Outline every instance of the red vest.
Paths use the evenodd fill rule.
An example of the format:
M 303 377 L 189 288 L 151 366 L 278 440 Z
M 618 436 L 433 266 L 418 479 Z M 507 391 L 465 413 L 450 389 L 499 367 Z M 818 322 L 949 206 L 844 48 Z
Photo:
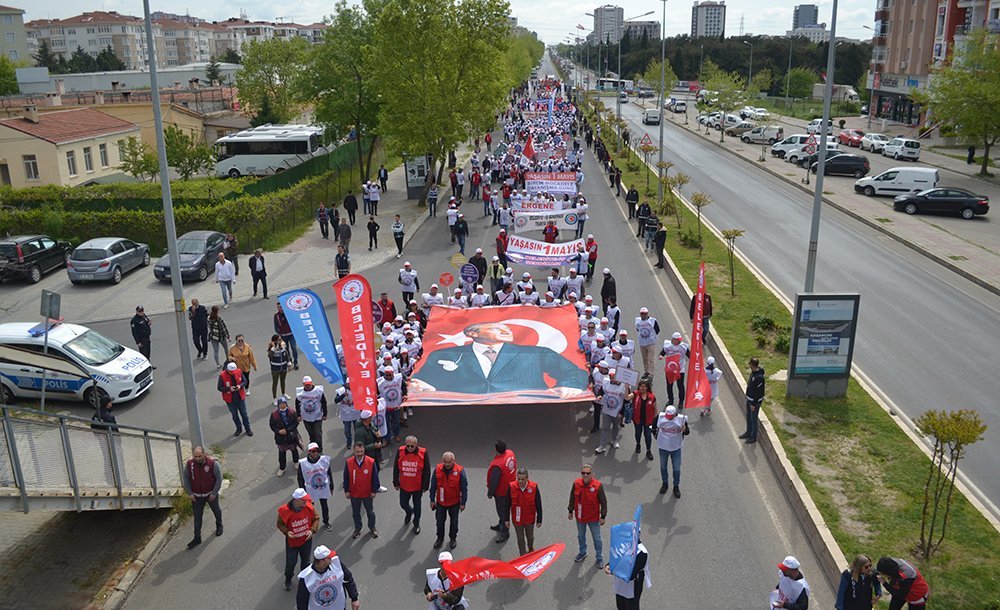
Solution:
M 500 480 L 495 495 L 503 497 L 508 495 L 510 483 L 516 480 L 516 473 L 517 469 L 515 453 L 511 450 L 507 449 L 503 454 L 497 456 L 490 462 L 487 473 L 487 483 L 490 471 L 495 467 L 500 470 Z
M 589 486 L 584 485 L 582 478 L 577 478 L 574 483 L 573 490 L 575 509 L 575 516 L 577 521 L 585 523 L 597 521 L 600 519 L 600 503 L 598 497 L 598 493 L 601 487 L 601 483 L 593 478 Z
M 652 392 L 648 392 L 646 400 L 642 399 L 638 393 L 635 394 L 633 416 L 632 420 L 634 424 L 655 425 L 657 417 L 656 399 Z M 645 413 L 645 420 L 641 421 L 643 410 Z
M 521 490 L 516 480 L 509 484 L 509 493 L 511 498 L 510 519 L 514 525 L 530 525 L 535 523 L 536 517 L 536 509 L 537 483 L 533 482 L 529 480 L 524 491 Z
M 405 446 L 401 446 L 398 451 L 397 460 L 399 471 L 399 486 L 401 490 L 412 493 L 422 491 L 422 475 L 426 458 L 426 449 L 420 446 L 415 453 L 407 453 Z
M 461 500 L 461 488 L 460 483 L 463 467 L 456 463 L 453 467 L 450 473 L 445 472 L 443 464 L 437 464 L 434 474 L 437 488 L 435 497 L 433 501 L 442 506 L 453 506 L 458 504 Z
M 203 464 L 199 464 L 192 458 L 187 461 L 186 466 L 188 472 L 192 494 L 201 497 L 209 495 L 214 489 L 216 484 L 216 479 L 214 471 L 215 460 L 208 456 Z
M 369 498 L 374 491 L 372 481 L 373 476 L 375 469 L 375 463 L 373 458 L 366 455 L 363 459 L 360 466 L 354 456 L 347 458 L 348 482 L 349 480 L 348 491 L 351 498 Z
M 588 261 L 594 261 L 597 259 L 598 245 L 595 241 L 587 242 L 586 247 L 588 254 Z
M 231 385 L 240 385 L 239 390 L 234 394 L 238 394 L 239 398 L 245 400 L 246 395 L 244 386 L 242 387 L 244 382 L 243 378 L 243 374 L 241 370 L 237 369 L 236 371 L 223 371 L 221 374 L 224 384 Z M 222 394 L 223 399 L 227 404 L 233 401 L 234 392 L 227 391 L 223 391 Z
M 289 547 L 301 547 L 306 541 L 306 534 L 311 529 L 311 525 L 315 516 L 315 511 L 311 501 L 307 500 L 303 509 L 297 512 L 292 510 L 287 502 L 278 509 L 279 516 L 289 532 L 287 539 Z
M 381 311 L 382 315 L 381 319 L 384 323 L 390 321 L 394 318 L 393 314 L 394 304 L 391 299 L 387 299 L 384 305 L 381 299 L 376 302 Z

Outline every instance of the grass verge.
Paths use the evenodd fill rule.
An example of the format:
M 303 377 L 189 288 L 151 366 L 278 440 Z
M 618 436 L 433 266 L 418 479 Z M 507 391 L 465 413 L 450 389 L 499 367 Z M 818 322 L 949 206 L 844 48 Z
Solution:
M 932 588 L 933 607 L 941 609 L 1000 609 L 1000 535 L 960 493 L 954 501 L 944 545 L 929 563 L 915 560 L 915 547 L 918 541 L 924 481 L 931 463 L 883 409 L 852 378 L 846 398 L 838 399 L 785 399 L 785 383 L 769 379 L 764 407 L 786 451 L 843 552 L 849 559 L 860 552 L 876 558 L 885 555 L 914 559 Z M 703 255 L 681 244 L 679 234 L 697 230 L 696 216 L 682 205 L 680 232 L 673 217 L 664 218 L 668 229 L 667 252 L 692 290 L 696 287 L 699 262 L 705 260 L 707 289 L 713 296 L 714 315 L 711 322 L 737 363 L 756 355 L 769 375 L 787 367 L 788 357 L 778 340 L 780 332 L 762 333 L 760 320 L 768 319 L 778 327 L 791 327 L 791 312 L 737 259 L 735 267 L 735 297 L 730 294 L 728 255 L 724 244 L 704 228 Z M 645 184 L 648 168 L 619 162 L 625 184 Z M 982 445 L 971 447 L 972 451 L 984 450 Z M 753 233 L 740 239 L 754 239 Z

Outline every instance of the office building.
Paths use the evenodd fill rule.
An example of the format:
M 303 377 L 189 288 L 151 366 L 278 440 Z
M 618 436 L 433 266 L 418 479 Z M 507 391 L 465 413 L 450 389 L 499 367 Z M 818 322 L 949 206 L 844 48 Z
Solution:
M 705 0 L 700 2 L 696 0 L 693 4 L 691 14 L 691 37 L 716 37 L 723 38 L 725 34 L 726 6 L 724 0 L 720 1 Z
M 617 44 L 622 37 L 623 11 L 621 7 L 610 5 L 604 5 L 593 10 L 594 19 L 593 34 L 594 40 L 600 43 L 606 43 Z
M 818 6 L 814 4 L 803 4 L 794 7 L 792 29 L 804 28 L 816 25 L 818 24 Z

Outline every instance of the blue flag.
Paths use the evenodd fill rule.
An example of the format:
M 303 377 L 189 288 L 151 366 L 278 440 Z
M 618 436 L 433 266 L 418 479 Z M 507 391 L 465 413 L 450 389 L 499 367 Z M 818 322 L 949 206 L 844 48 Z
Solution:
M 638 551 L 641 514 L 641 505 L 637 505 L 634 515 L 634 520 L 611 526 L 611 532 L 609 558 L 610 569 L 613 575 L 624 580 L 629 580 L 634 567 Z
M 555 95 L 553 91 L 549 97 L 548 104 L 548 122 L 551 127 L 553 121 L 554 99 Z
M 285 314 L 298 347 L 326 381 L 332 384 L 343 384 L 344 378 L 340 365 L 330 327 L 322 302 L 317 294 L 307 289 L 296 289 L 280 294 L 277 298 Z

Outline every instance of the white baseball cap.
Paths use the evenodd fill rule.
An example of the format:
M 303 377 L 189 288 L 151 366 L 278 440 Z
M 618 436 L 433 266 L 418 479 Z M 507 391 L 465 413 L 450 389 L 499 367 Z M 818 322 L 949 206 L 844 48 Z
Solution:
M 436 283 L 431 285 L 431 288 L 439 288 L 438 283 L 437 285 Z
M 641 307 L 639 311 L 639 313 L 649 313 L 649 311 L 647 307 Z
M 715 358 L 710 356 L 706 359 L 706 363 L 710 365 L 714 365 L 715 363 Z
M 404 267 L 407 267 L 412 266 L 410 262 L 409 261 L 405 261 L 407 262 L 404 262 Z
M 307 447 L 307 451 L 318 450 L 320 449 L 318 443 L 312 442 L 310 443 L 309 443 Z
M 238 369 L 237 365 L 233 362 L 231 362 L 227 364 L 226 369 L 228 371 L 234 371 Z
M 679 332 L 674 332 L 672 335 L 672 339 L 682 339 L 682 334 Z
M 668 405 L 665 410 L 665 414 L 668 419 L 671 419 L 676 416 L 677 412 L 677 408 L 672 405 Z
M 587 238 L 589 239 L 593 239 L 594 238 L 593 234 L 588 234 Z
M 304 384 L 313 383 L 312 377 L 307 375 L 302 378 L 302 383 Z
M 608 275 L 611 273 L 609 268 L 605 267 L 603 270 L 603 274 Z
M 446 561 L 453 561 L 453 557 L 451 553 L 446 551 L 442 551 L 444 552 L 439 553 L 438 558 L 439 563 L 442 563 Z
M 483 250 L 480 248 L 476 248 L 475 253 L 479 254 L 483 253 Z
M 292 496 L 293 499 L 302 499 L 308 497 L 307 492 L 302 488 L 298 488 L 293 491 Z
M 794 570 L 800 568 L 800 562 L 793 556 L 786 556 L 778 566 L 779 569 Z
M 320 545 L 313 550 L 314 559 L 318 560 L 322 560 L 332 556 L 334 552 L 324 545 Z

